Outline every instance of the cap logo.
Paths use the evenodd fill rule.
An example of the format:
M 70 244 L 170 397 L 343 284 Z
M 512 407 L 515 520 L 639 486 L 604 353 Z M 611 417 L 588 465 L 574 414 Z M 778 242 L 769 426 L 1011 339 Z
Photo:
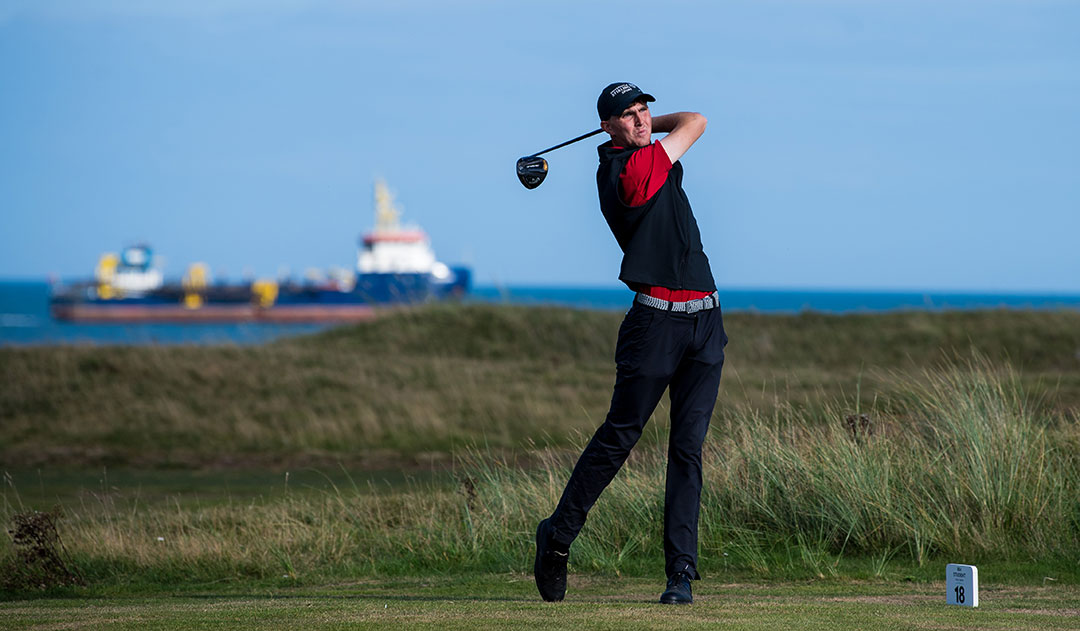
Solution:
M 628 83 L 624 83 L 617 86 L 610 91 L 609 96 L 613 98 L 630 91 L 637 90 L 639 89 L 633 84 Z

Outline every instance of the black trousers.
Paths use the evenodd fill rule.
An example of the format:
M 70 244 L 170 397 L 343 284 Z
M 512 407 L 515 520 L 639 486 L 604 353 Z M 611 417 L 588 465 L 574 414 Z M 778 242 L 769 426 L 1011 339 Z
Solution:
M 589 510 L 620 469 L 639 437 L 665 390 L 670 387 L 671 428 L 669 438 L 664 517 L 664 547 L 667 576 L 684 570 L 697 579 L 698 522 L 702 481 L 701 449 L 716 401 L 727 341 L 720 308 L 689 314 L 667 312 L 635 303 L 626 315 L 619 332 L 615 357 L 617 366 L 616 381 L 608 415 L 580 456 L 551 520 L 555 540 L 569 547 L 584 525 Z

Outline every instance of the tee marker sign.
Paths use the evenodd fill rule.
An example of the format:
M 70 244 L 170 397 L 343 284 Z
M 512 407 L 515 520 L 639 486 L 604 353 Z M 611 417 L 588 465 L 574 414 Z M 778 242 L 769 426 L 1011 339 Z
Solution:
M 946 594 L 947 604 L 971 607 L 978 607 L 978 572 L 976 566 L 957 564 L 946 564 Z

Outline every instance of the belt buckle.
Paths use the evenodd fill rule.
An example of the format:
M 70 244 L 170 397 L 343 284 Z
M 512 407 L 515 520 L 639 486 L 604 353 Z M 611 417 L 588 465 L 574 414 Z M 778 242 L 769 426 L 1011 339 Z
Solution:
M 694 299 L 686 302 L 686 314 L 693 314 L 704 309 L 704 301 L 701 299 Z

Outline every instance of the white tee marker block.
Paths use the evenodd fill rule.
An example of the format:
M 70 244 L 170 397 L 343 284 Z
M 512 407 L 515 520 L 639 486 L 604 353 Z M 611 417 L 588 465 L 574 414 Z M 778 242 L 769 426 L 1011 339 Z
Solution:
M 978 607 L 978 572 L 977 567 L 971 565 L 953 564 L 946 564 L 946 592 L 947 604 L 971 607 Z

